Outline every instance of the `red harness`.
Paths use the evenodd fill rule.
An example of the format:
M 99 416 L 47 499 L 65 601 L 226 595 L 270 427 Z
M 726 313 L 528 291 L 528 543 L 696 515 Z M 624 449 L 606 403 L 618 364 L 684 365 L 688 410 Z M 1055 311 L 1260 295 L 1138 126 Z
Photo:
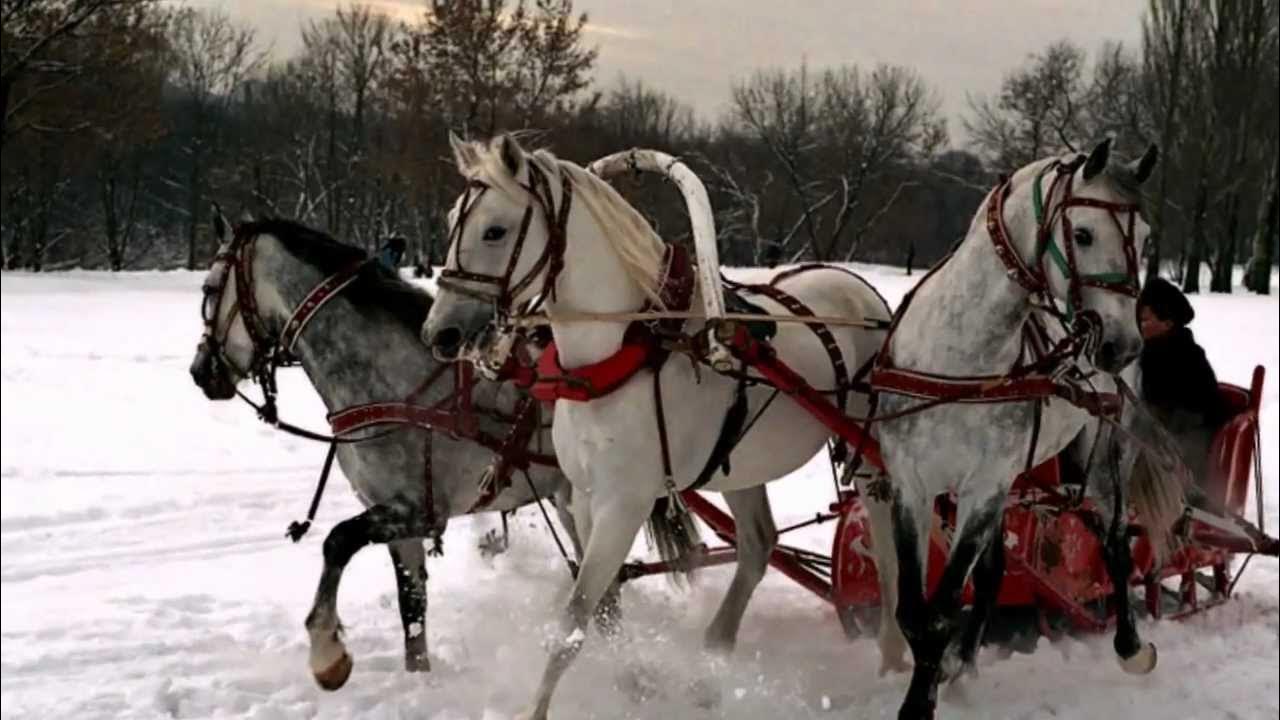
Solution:
M 662 366 L 670 352 L 662 346 L 661 336 L 677 333 L 684 322 L 679 320 L 636 321 L 627 326 L 620 349 L 600 361 L 570 369 L 561 367 L 554 341 L 548 344 L 534 368 L 510 362 L 501 376 L 530 391 L 533 397 L 545 403 L 552 403 L 560 399 L 578 402 L 587 402 L 611 394 L 645 368 L 656 370 Z M 694 288 L 693 267 L 687 252 L 682 247 L 667 245 L 664 254 L 663 267 L 659 285 L 659 295 L 665 309 L 683 311 L 689 308 Z M 654 309 L 653 303 L 646 303 L 641 312 Z

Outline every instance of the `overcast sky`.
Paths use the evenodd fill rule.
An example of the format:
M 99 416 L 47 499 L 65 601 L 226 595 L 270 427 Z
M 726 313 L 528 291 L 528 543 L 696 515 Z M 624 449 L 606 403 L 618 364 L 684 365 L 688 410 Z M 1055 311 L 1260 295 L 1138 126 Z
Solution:
M 730 82 L 764 66 L 795 66 L 805 57 L 812 67 L 849 63 L 869 66 L 881 62 L 914 66 L 939 93 L 954 136 L 961 133 L 959 118 L 966 108 L 966 93 L 996 91 L 1003 73 L 1054 40 L 1066 37 L 1093 51 L 1109 38 L 1135 46 L 1140 36 L 1142 0 L 576 0 L 575 7 L 590 14 L 588 42 L 600 48 L 596 79 L 607 87 L 621 73 L 644 80 L 693 105 L 706 118 L 726 107 Z M 261 39 L 273 43 L 277 56 L 287 55 L 298 47 L 298 28 L 304 21 L 334 12 L 336 0 L 197 0 L 197 4 L 217 6 L 258 27 Z M 425 4 L 419 0 L 372 0 L 367 2 L 402 20 L 418 18 Z

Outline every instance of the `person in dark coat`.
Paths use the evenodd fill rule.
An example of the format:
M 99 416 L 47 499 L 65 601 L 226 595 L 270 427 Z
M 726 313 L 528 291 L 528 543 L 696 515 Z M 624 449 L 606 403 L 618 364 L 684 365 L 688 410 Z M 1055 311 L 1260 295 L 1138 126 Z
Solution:
M 1144 286 L 1138 301 L 1138 321 L 1144 344 L 1139 360 L 1141 397 L 1151 412 L 1179 441 L 1185 461 L 1202 488 L 1206 485 L 1208 452 L 1216 431 L 1230 418 L 1220 395 L 1216 375 L 1188 325 L 1195 317 L 1194 309 L 1180 290 L 1166 280 L 1155 278 Z

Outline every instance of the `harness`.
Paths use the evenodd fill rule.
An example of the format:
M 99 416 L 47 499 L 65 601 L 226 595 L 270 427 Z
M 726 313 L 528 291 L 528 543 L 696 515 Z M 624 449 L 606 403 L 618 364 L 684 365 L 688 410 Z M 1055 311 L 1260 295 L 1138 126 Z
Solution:
M 260 315 L 253 283 L 252 258 L 258 232 L 252 225 L 237 226 L 232 242 L 213 259 L 224 266 L 219 282 L 203 287 L 202 319 L 205 327 L 201 343 L 219 363 L 240 371 L 225 352 L 225 340 L 236 315 L 240 317 L 252 344 L 251 363 L 240 373 L 254 379 L 262 389 L 264 401 L 258 405 L 237 389 L 237 395 L 256 410 L 259 418 L 276 428 L 300 437 L 329 443 L 329 449 L 306 520 L 292 523 L 287 534 L 296 542 L 306 533 L 316 513 L 338 445 L 364 442 L 386 436 L 400 427 L 411 426 L 427 430 L 424 451 L 424 512 L 429 526 L 437 529 L 435 550 L 440 550 L 439 523 L 434 501 L 432 463 L 432 437 L 438 432 L 477 443 L 493 452 L 496 457 L 481 481 L 480 496 L 467 513 L 482 510 L 510 485 L 515 470 L 526 471 L 532 466 L 557 467 L 554 455 L 531 450 L 528 445 L 542 425 L 536 402 L 523 396 L 510 416 L 495 409 L 477 407 L 471 402 L 476 381 L 470 364 L 439 365 L 402 401 L 364 403 L 329 413 L 330 435 L 323 435 L 279 420 L 276 404 L 276 369 L 300 364 L 293 349 L 310 322 L 325 305 L 356 280 L 371 260 L 365 257 L 328 276 L 312 288 L 292 312 L 278 335 L 273 335 Z M 235 303 L 221 336 L 217 331 L 218 312 L 230 278 L 236 283 Z M 443 399 L 426 406 L 415 401 L 448 377 L 452 376 L 453 386 Z M 511 429 L 505 436 L 497 436 L 480 429 L 480 416 L 486 416 Z M 382 427 L 381 433 L 351 435 Z
M 1013 367 L 1004 374 L 968 376 L 943 375 L 894 366 L 890 347 L 898 325 L 916 293 L 910 292 L 894 317 L 869 379 L 872 389 L 918 399 L 922 402 L 891 414 L 869 417 L 866 422 L 887 421 L 948 403 L 981 403 L 1033 402 L 1035 410 L 1030 455 L 1034 455 L 1042 406 L 1050 397 L 1060 397 L 1098 417 L 1116 417 L 1124 400 L 1115 393 L 1102 393 L 1081 387 L 1088 379 L 1078 367 L 1079 357 L 1095 349 L 1102 325 L 1095 312 L 1082 310 L 1082 290 L 1088 286 L 1132 297 L 1138 296 L 1138 268 L 1134 232 L 1137 204 L 1104 201 L 1073 196 L 1073 177 L 1086 158 L 1079 156 L 1069 162 L 1055 161 L 1034 177 L 1033 207 L 1037 224 L 1036 262 L 1029 264 L 1017 253 L 1004 220 L 1004 205 L 1012 189 L 1011 178 L 1006 178 L 988 195 L 985 222 L 996 255 L 1005 266 L 1007 277 L 1026 291 L 1033 308 L 1058 320 L 1067 331 L 1061 340 L 1052 344 L 1042 315 L 1033 313 L 1022 328 L 1022 347 Z M 1078 269 L 1073 229 L 1065 211 L 1073 207 L 1089 207 L 1107 210 L 1121 235 L 1127 267 L 1123 273 L 1081 274 Z M 1057 309 L 1048 278 L 1050 260 L 1068 283 L 1068 298 L 1064 312 Z M 948 262 L 950 255 L 928 272 L 917 289 Z M 1053 173 L 1047 194 L 1041 191 L 1047 174 Z M 1055 239 L 1055 227 L 1062 226 L 1060 245 Z M 1057 203 L 1046 212 L 1046 197 L 1050 202 L 1057 196 Z

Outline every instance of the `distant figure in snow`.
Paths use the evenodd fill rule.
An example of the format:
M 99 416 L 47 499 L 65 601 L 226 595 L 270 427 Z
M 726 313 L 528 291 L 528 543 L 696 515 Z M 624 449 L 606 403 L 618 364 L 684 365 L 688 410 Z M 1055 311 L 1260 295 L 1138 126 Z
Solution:
M 380 263 L 393 272 L 397 272 L 400 266 L 407 247 L 407 241 L 402 236 L 393 236 L 388 238 L 380 250 L 377 256 Z
M 429 263 L 420 255 L 419 255 L 414 267 L 414 277 L 420 279 L 429 278 L 433 277 L 433 270 Z
M 1180 290 L 1166 280 L 1154 278 L 1142 289 L 1138 304 L 1138 319 L 1144 345 L 1139 361 L 1141 376 L 1140 390 L 1142 398 L 1152 413 L 1179 441 L 1185 461 L 1201 487 L 1205 487 L 1208 453 L 1215 433 L 1229 418 L 1219 393 L 1216 375 L 1188 325 L 1195 316 L 1194 309 Z

